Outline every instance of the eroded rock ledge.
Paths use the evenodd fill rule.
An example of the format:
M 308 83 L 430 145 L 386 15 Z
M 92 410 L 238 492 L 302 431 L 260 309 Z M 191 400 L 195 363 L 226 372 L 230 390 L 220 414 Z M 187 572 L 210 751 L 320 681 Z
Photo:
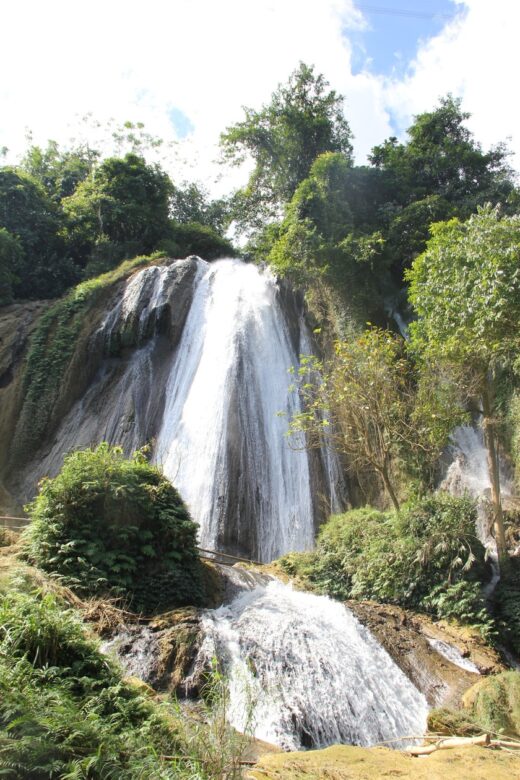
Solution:
M 425 615 L 411 612 L 395 606 L 366 601 L 348 601 L 347 605 L 361 622 L 370 630 L 408 677 L 425 695 L 430 706 L 459 706 L 464 692 L 477 681 L 479 674 L 492 674 L 500 672 L 505 668 L 495 651 L 484 643 L 477 631 L 469 628 L 452 626 L 443 621 L 436 622 Z M 475 672 L 469 671 L 450 661 L 434 648 L 439 642 L 448 645 L 463 659 L 470 661 L 475 666 Z

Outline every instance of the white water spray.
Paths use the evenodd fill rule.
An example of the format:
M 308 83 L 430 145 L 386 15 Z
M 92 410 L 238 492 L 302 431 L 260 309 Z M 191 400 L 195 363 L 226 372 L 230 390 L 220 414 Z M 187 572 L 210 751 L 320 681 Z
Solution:
M 218 549 L 219 540 L 226 531 L 225 524 L 235 525 L 238 536 L 257 535 L 253 546 L 260 560 L 270 560 L 289 550 L 304 550 L 313 547 L 314 523 L 308 456 L 290 449 L 286 436 L 287 418 L 300 409 L 296 392 L 289 393 L 290 378 L 287 370 L 298 361 L 283 314 L 277 301 L 277 288 L 273 277 L 239 261 L 225 260 L 209 265 L 200 261 L 199 281 L 166 389 L 166 404 L 162 426 L 157 439 L 156 460 L 180 490 L 200 528 L 201 546 Z M 254 514 L 255 526 L 250 523 Z
M 245 730 L 251 709 L 255 736 L 288 749 L 304 747 L 321 747 L 337 743 L 370 745 L 387 740 L 398 740 L 392 745 L 399 746 L 399 738 L 423 733 L 426 725 L 427 702 L 370 633 L 343 605 L 326 597 L 295 591 L 278 581 L 274 581 L 241 594 L 229 605 L 207 613 L 202 621 L 206 636 L 201 652 L 208 659 L 217 656 L 223 665 L 230 687 L 230 721 L 239 730 Z

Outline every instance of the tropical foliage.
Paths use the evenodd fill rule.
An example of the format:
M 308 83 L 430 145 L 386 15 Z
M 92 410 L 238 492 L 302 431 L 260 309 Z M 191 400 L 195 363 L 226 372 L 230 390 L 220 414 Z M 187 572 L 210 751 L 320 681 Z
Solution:
M 196 549 L 196 527 L 176 490 L 158 469 L 149 465 L 142 452 L 136 452 L 131 460 L 125 459 L 120 448 L 101 444 L 97 448 L 77 451 L 68 455 L 58 477 L 42 481 L 39 494 L 29 508 L 32 520 L 25 542 L 25 556 L 44 570 L 59 576 L 62 581 L 81 594 L 110 594 L 125 598 L 137 610 L 153 611 L 163 608 L 196 603 L 201 599 L 200 569 Z
M 463 622 L 480 626 L 487 636 L 492 629 L 492 620 L 486 611 L 480 583 L 485 577 L 484 549 L 476 537 L 475 524 L 476 508 L 469 499 L 457 499 L 443 492 L 413 501 L 402 508 L 401 512 L 382 512 L 370 507 L 354 510 L 331 518 L 319 531 L 316 552 L 307 554 L 293 554 L 280 559 L 279 564 L 288 574 L 299 574 L 319 591 L 341 599 L 352 598 L 371 599 L 426 611 L 445 618 L 456 618 Z

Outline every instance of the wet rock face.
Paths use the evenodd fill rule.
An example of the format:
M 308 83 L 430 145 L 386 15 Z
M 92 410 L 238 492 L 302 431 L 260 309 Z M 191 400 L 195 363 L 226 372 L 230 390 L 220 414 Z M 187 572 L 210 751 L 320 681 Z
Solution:
M 4 443 L 12 441 L 16 423 L 20 411 L 22 396 L 22 368 L 29 341 L 41 315 L 50 306 L 48 301 L 37 301 L 24 304 L 14 304 L 0 309 L 0 441 Z M 9 514 L 20 515 L 22 511 L 21 503 L 3 483 L 2 478 L 9 458 L 9 447 L 3 445 L 0 449 L 0 514 Z
M 136 617 L 133 623 L 129 622 L 121 626 L 107 638 L 102 645 L 104 652 L 115 656 L 127 674 L 144 682 L 159 692 L 175 693 L 180 698 L 198 698 L 211 666 L 200 658 L 199 653 L 204 636 L 201 621 L 204 610 L 193 607 L 186 607 L 158 614 L 144 623 Z M 260 572 L 203 561 L 203 580 L 207 607 L 214 608 L 231 601 L 240 592 L 253 589 L 271 579 L 268 575 Z
M 195 697 L 199 695 L 203 680 L 203 668 L 198 675 L 193 673 L 193 666 L 201 643 L 200 610 L 189 607 L 162 614 L 145 625 L 134 624 L 123 627 L 109 640 L 103 644 L 103 650 L 109 654 L 115 655 L 127 674 L 141 680 L 159 692 L 175 693 L 179 697 Z
M 0 388 L 5 388 L 11 383 L 18 365 L 24 353 L 28 338 L 34 329 L 40 314 L 49 306 L 47 302 L 36 301 L 23 304 L 15 304 L 4 307 L 0 310 Z
M 121 445 L 128 454 L 152 440 L 156 433 L 162 417 L 169 362 L 181 336 L 191 302 L 198 263 L 195 257 L 163 265 L 145 268 L 117 286 L 85 315 L 85 323 L 56 401 L 56 430 L 37 453 L 31 452 L 32 460 L 20 465 L 10 477 L 9 486 L 20 503 L 30 500 L 42 475 L 54 476 L 61 467 L 64 453 L 104 440 Z
M 477 632 L 465 628 L 458 629 L 443 623 L 436 623 L 426 616 L 404 610 L 398 607 L 370 602 L 349 601 L 348 605 L 360 621 L 369 629 L 418 689 L 423 692 L 430 706 L 437 707 L 444 705 L 459 707 L 463 693 L 479 679 L 478 674 L 488 674 L 500 671 L 503 667 L 496 653 L 478 638 Z M 469 671 L 472 665 L 475 671 Z

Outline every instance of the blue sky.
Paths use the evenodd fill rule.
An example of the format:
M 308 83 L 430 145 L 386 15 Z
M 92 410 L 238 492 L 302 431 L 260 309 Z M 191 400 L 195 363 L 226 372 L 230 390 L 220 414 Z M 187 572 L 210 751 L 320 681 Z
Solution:
M 374 0 L 356 3 L 357 8 L 361 10 L 367 21 L 367 28 L 356 33 L 346 32 L 354 46 L 352 67 L 355 75 L 365 68 L 376 74 L 399 77 L 403 75 L 416 55 L 421 42 L 439 34 L 448 21 L 454 18 L 458 11 L 457 6 L 450 0 L 380 0 Z
M 462 98 L 464 108 L 472 114 L 469 126 L 484 147 L 508 139 L 518 158 L 512 162 L 520 169 L 520 104 L 515 99 L 520 0 L 318 0 L 146 0 L 16 0 L 2 7 L 3 29 L 9 30 L 0 47 L 0 147 L 7 146 L 12 161 L 24 150 L 26 130 L 30 129 L 35 143 L 45 144 L 49 137 L 66 146 L 71 137 L 99 144 L 97 136 L 110 139 L 106 123 L 144 122 L 147 131 L 164 139 L 169 169 L 175 179 L 197 179 L 216 193 L 226 192 L 244 180 L 246 172 L 217 166 L 219 132 L 243 118 L 243 106 L 259 108 L 302 61 L 313 65 L 345 99 L 345 112 L 354 135 L 356 161 L 364 162 L 372 147 L 393 134 L 403 135 L 416 113 L 432 109 L 448 91 Z M 101 127 L 80 121 L 89 112 Z

